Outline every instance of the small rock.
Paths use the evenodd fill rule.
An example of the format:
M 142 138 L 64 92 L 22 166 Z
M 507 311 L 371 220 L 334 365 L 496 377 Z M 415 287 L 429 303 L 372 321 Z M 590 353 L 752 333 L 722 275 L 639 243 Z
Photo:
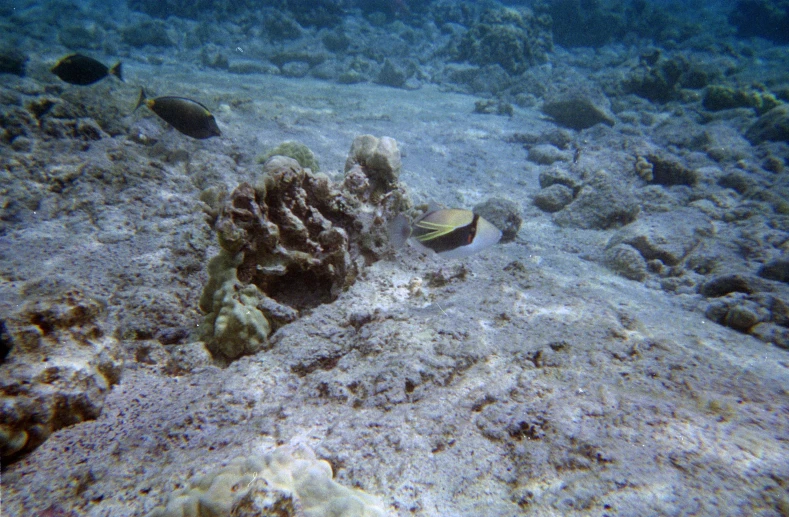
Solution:
M 163 47 L 170 47 L 175 44 L 168 34 L 166 24 L 160 20 L 147 20 L 124 28 L 123 27 L 120 31 L 123 42 L 133 47 L 141 47 L 148 45 Z
M 781 257 L 782 258 L 775 259 L 762 266 L 757 273 L 760 277 L 781 282 L 789 283 L 789 258 Z
M 745 136 L 753 145 L 768 141 L 774 141 L 789 142 L 789 104 L 784 104 L 774 108 L 763 115 L 746 131 Z
M 640 211 L 640 206 L 632 193 L 617 182 L 607 173 L 603 171 L 598 171 L 587 184 L 582 187 L 572 203 L 554 216 L 554 222 L 560 226 L 590 229 L 606 229 L 620 227 L 634 222 Z
M 570 94 L 546 102 L 542 107 L 542 111 L 551 117 L 559 124 L 577 130 L 589 128 L 599 123 L 603 123 L 610 126 L 614 125 L 615 119 L 606 106 L 600 101 L 596 102 L 584 95 Z
M 723 323 L 727 326 L 739 331 L 746 332 L 752 327 L 765 319 L 759 307 L 752 303 L 735 305 L 730 308 L 724 319 Z
M 619 244 L 610 248 L 606 249 L 604 258 L 606 266 L 613 271 L 629 279 L 634 280 L 641 281 L 645 279 L 647 275 L 647 263 L 637 249 L 625 244 Z
M 514 240 L 522 224 L 522 219 L 519 206 L 512 201 L 500 198 L 492 198 L 474 207 L 473 211 L 478 214 L 498 228 L 502 233 L 501 242 L 509 242 Z
M 20 76 L 25 76 L 25 65 L 28 60 L 28 57 L 17 49 L 8 47 L 2 47 L 0 50 L 0 73 L 5 74 L 12 74 Z
M 570 162 L 572 159 L 572 154 L 568 151 L 563 151 L 552 145 L 548 144 L 541 144 L 530 147 L 528 154 L 528 159 L 533 162 L 543 165 L 550 165 L 558 161 Z
M 637 156 L 634 168 L 637 175 L 647 182 L 651 182 L 654 178 L 654 165 L 647 160 L 642 156 Z
M 763 322 L 756 324 L 749 333 L 764 342 L 771 343 L 781 348 L 789 350 L 789 329 L 769 322 Z
M 638 250 L 645 260 L 658 260 L 668 266 L 676 266 L 684 259 L 687 254 L 697 247 L 702 236 L 713 234 L 713 227 L 707 216 L 698 211 L 689 209 L 683 209 L 671 212 L 651 214 L 629 226 L 620 230 L 610 238 L 607 248 L 613 247 L 619 244 L 626 244 Z
M 309 71 L 310 67 L 308 63 L 300 61 L 292 61 L 294 62 L 289 62 L 282 65 L 281 70 L 283 76 L 290 77 L 298 78 L 305 77 Z
M 654 153 L 647 156 L 647 161 L 653 165 L 653 182 L 664 186 L 681 185 L 694 186 L 698 181 L 698 174 L 694 171 L 684 166 L 680 162 L 669 157 L 667 155 Z
M 392 63 L 389 59 L 385 59 L 382 67 L 375 82 L 384 85 L 398 88 L 402 88 L 407 80 L 407 73 L 399 67 Z
M 557 167 L 541 172 L 539 178 L 540 187 L 544 189 L 556 184 L 564 185 L 569 188 L 575 193 L 582 187 L 583 183 L 579 178 L 567 170 L 562 168 Z
M 719 297 L 736 292 L 750 294 L 760 291 L 763 283 L 758 278 L 751 275 L 736 273 L 732 274 L 725 274 L 715 276 L 700 286 L 699 292 L 706 297 L 712 298 Z
M 573 199 L 573 190 L 567 186 L 557 183 L 543 189 L 534 197 L 533 202 L 540 210 L 551 213 L 559 211 L 569 204 Z

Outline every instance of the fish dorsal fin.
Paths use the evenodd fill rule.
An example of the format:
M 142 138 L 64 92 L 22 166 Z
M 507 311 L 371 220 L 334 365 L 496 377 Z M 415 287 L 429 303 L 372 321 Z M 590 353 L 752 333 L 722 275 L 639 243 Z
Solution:
M 414 224 L 421 229 L 430 230 L 429 232 L 419 235 L 416 239 L 422 242 L 426 242 L 450 233 L 457 228 L 455 225 L 446 224 L 442 224 L 430 221 L 421 220 Z
M 415 227 L 426 231 L 420 232 L 416 235 L 416 239 L 421 242 L 427 242 L 442 237 L 470 224 L 472 224 L 474 219 L 474 214 L 470 211 L 455 209 L 441 209 L 436 211 L 432 211 L 425 214 L 414 223 Z

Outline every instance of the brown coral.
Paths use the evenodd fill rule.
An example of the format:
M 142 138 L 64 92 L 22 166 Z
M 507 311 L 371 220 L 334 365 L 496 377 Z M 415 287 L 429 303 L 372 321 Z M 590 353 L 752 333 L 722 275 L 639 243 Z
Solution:
M 252 349 L 242 343 L 229 347 L 228 342 L 239 341 L 222 329 L 240 329 L 251 325 L 258 329 L 251 334 L 260 342 L 260 333 L 272 330 L 297 318 L 298 311 L 333 301 L 351 284 L 364 266 L 379 259 L 386 250 L 387 242 L 386 222 L 408 206 L 405 192 L 397 182 L 400 166 L 400 157 L 396 142 L 389 138 L 377 139 L 366 134 L 354 142 L 346 167 L 346 176 L 342 184 L 333 183 L 326 175 L 313 173 L 291 158 L 276 155 L 264 163 L 264 177 L 255 187 L 245 182 L 238 186 L 224 203 L 214 225 L 222 251 L 209 268 L 210 279 L 201 299 L 201 308 L 208 313 L 206 329 L 211 333 L 207 348 L 229 359 L 264 348 L 266 343 L 258 342 Z M 270 330 L 260 321 L 260 313 L 270 325 Z M 242 289 L 247 294 L 238 296 Z

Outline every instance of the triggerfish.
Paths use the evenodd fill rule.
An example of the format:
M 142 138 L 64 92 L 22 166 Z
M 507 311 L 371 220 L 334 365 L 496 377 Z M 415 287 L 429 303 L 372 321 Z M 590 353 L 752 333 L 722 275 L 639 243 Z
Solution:
M 390 242 L 394 248 L 399 248 L 410 238 L 419 247 L 430 250 L 445 258 L 459 258 L 466 257 L 498 243 L 502 235 L 501 231 L 478 214 L 471 211 L 459 209 L 439 209 L 427 212 L 412 223 L 402 214 L 398 215 L 390 224 L 389 229 Z
M 185 135 L 198 139 L 204 139 L 221 135 L 219 128 L 211 112 L 204 106 L 196 101 L 187 98 L 170 96 L 157 97 L 152 99 L 146 97 L 144 90 L 141 88 L 139 99 L 135 110 L 144 104 L 163 120 Z
M 112 75 L 123 81 L 120 61 L 110 68 L 109 68 L 102 63 L 90 57 L 80 54 L 71 54 L 60 59 L 54 66 L 51 71 L 61 79 L 66 82 L 77 85 L 89 85 L 99 81 L 107 76 Z

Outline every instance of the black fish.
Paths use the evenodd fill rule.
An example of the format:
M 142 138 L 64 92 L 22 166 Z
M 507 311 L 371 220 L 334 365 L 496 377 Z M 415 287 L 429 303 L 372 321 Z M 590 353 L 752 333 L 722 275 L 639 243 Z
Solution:
M 216 136 L 222 136 L 213 115 L 205 106 L 193 100 L 181 97 L 165 96 L 152 99 L 147 98 L 142 88 L 135 110 L 144 104 L 166 122 L 185 135 L 198 139 L 204 139 Z
M 77 85 L 89 85 L 101 80 L 109 75 L 114 75 L 123 82 L 122 73 L 121 62 L 116 63 L 113 67 L 109 68 L 100 62 L 90 57 L 79 54 L 71 54 L 59 60 L 57 64 L 50 70 L 61 79 L 66 82 Z

